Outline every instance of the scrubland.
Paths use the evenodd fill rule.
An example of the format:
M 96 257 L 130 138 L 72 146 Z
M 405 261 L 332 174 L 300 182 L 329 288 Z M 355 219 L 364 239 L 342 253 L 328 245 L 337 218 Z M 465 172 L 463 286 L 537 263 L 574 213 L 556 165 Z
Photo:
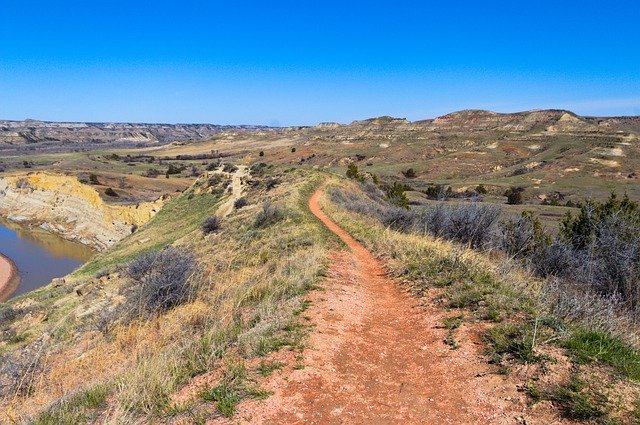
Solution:
M 319 177 L 296 171 L 269 171 L 269 177 L 256 175 L 247 184 L 246 205 L 220 220 L 219 228 L 205 235 L 200 227 L 225 198 L 225 181 L 201 179 L 170 203 L 151 222 L 68 277 L 64 283 L 24 295 L 1 306 L 3 337 L 0 348 L 3 355 L 2 422 L 33 421 L 40 424 L 81 423 L 97 421 L 107 423 L 129 423 L 180 420 L 195 423 L 221 415 L 232 416 L 235 404 L 243 398 L 268 396 L 252 381 L 264 370 L 245 367 L 246 360 L 278 349 L 303 350 L 305 329 L 296 317 L 305 307 L 302 296 L 317 283 L 326 265 L 326 250 L 333 242 L 306 210 L 306 198 L 319 182 Z M 210 387 L 191 383 L 195 377 L 218 372 L 222 378 Z M 172 251 L 159 257 L 144 253 Z M 190 396 L 175 398 L 178 391 L 186 391 Z
M 535 269 L 535 264 L 508 255 L 492 242 L 511 223 L 501 223 L 494 205 L 432 206 L 427 212 L 417 213 L 390 204 L 387 196 L 370 181 L 362 183 L 333 179 L 324 201 L 324 207 L 337 222 L 385 262 L 390 274 L 406 284 L 415 295 L 442 307 L 449 315 L 442 325 L 450 330 L 446 342 L 453 349 L 458 348 L 457 333 L 462 326 L 482 342 L 486 361 L 495 366 L 495 373 L 503 374 L 520 386 L 532 405 L 547 403 L 568 419 L 597 421 L 603 423 L 635 423 L 640 417 L 640 362 L 636 304 L 617 292 L 603 292 L 591 282 L 580 280 L 587 274 L 574 274 L 570 278 L 561 273 L 549 273 L 543 277 Z M 635 266 L 633 279 L 637 279 L 637 256 Z M 584 262 L 582 268 L 598 265 Z

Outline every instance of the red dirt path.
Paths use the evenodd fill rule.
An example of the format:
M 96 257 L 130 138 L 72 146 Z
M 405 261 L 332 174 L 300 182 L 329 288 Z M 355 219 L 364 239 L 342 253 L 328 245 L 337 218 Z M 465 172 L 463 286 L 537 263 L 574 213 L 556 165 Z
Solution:
M 442 343 L 445 332 L 440 326 L 443 315 L 441 309 L 420 306 L 416 298 L 402 290 L 400 285 L 387 277 L 383 266 L 370 252 L 323 213 L 318 203 L 319 190 L 310 198 L 310 209 L 327 227 L 344 241 L 351 251 L 333 253 L 328 277 L 323 285 L 325 291 L 316 291 L 310 297 L 313 306 L 306 312 L 315 327 L 310 336 L 309 347 L 304 351 L 303 370 L 294 370 L 289 367 L 266 380 L 262 387 L 275 393 L 266 400 L 242 403 L 235 417 L 241 422 L 276 424 L 472 424 L 516 423 L 522 404 L 504 394 L 515 394 L 514 387 L 507 388 L 498 376 L 487 375 L 487 367 L 470 341 L 455 352 Z M 288 356 L 292 354 L 280 353 L 275 356 Z

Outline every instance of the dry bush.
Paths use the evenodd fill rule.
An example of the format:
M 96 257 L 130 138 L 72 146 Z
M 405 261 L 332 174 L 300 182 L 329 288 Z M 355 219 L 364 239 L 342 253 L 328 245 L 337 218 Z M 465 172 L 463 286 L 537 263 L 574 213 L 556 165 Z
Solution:
M 494 225 L 497 221 L 500 211 L 498 206 L 475 203 L 456 205 L 448 205 L 438 204 L 432 207 L 427 207 L 414 210 L 408 210 L 391 204 L 380 198 L 374 190 L 369 186 L 365 192 L 370 195 L 365 197 L 349 191 L 338 188 L 330 188 L 329 193 L 333 202 L 351 211 L 366 215 L 376 219 L 386 226 L 406 233 L 413 232 L 441 237 L 478 248 L 487 246 L 490 241 Z
M 270 200 L 266 200 L 263 204 L 262 209 L 258 214 L 255 219 L 254 223 L 254 227 L 259 228 L 268 226 L 277 222 L 284 218 L 284 213 L 278 206 L 273 204 Z
M 195 285 L 189 280 L 196 271 L 196 266 L 194 254 L 182 248 L 169 247 L 161 251 L 142 254 L 128 265 L 127 272 L 132 279 L 140 282 L 136 289 L 137 293 L 135 299 L 139 312 L 156 313 L 172 308 L 189 300 L 195 292 Z
M 220 219 L 216 216 L 212 216 L 210 217 L 206 218 L 201 227 L 202 231 L 205 235 L 215 232 L 219 230 L 221 225 Z

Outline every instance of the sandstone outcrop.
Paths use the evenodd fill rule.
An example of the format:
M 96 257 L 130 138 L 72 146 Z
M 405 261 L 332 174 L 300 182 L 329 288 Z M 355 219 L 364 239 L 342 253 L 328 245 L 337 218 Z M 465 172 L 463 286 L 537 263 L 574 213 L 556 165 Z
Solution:
M 78 181 L 76 177 L 38 172 L 20 176 L 8 176 L 0 179 L 0 215 L 10 220 L 40 227 L 70 240 L 74 240 L 98 250 L 104 250 L 129 234 L 137 227 L 149 221 L 163 205 L 163 199 L 131 205 L 114 205 L 106 203 L 95 189 Z

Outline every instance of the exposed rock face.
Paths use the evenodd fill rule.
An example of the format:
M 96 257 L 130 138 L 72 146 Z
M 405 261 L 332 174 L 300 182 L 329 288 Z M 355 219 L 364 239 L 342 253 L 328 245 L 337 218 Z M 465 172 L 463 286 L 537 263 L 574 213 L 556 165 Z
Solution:
M 97 191 L 91 187 L 80 183 L 75 177 L 42 173 L 33 173 L 22 176 L 11 176 L 0 179 L 0 215 L 14 221 L 37 225 L 70 240 L 75 240 L 98 250 L 104 250 L 132 232 L 133 226 L 139 226 L 149 221 L 162 206 L 163 201 L 147 202 L 134 205 L 111 205 L 104 202 Z
M 141 144 L 158 143 L 168 143 L 176 141 L 185 141 L 206 139 L 220 132 L 239 129 L 250 130 L 262 129 L 262 126 L 231 126 L 207 124 L 148 124 L 126 123 L 79 123 L 47 122 L 34 120 L 16 121 L 0 121 L 0 147 L 4 150 L 11 148 L 15 149 L 21 146 L 28 146 L 32 149 L 43 149 L 54 150 L 63 145 L 69 145 L 74 146 L 79 143 L 82 148 L 92 145 L 128 146 Z

